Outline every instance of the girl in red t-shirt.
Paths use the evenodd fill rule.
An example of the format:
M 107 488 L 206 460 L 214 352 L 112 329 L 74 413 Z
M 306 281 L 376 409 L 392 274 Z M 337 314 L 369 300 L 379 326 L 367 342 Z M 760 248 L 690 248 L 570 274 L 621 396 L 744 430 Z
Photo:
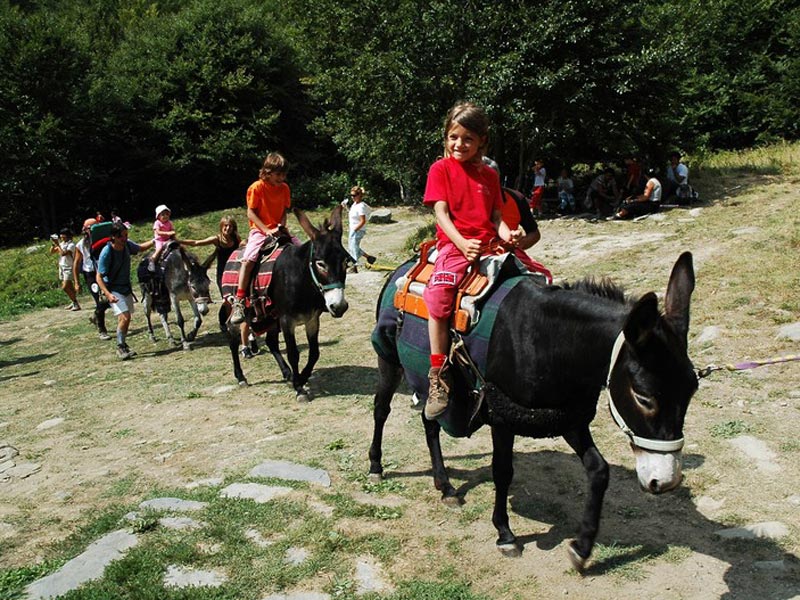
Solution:
M 524 234 L 520 229 L 510 230 L 501 217 L 502 205 L 501 188 L 497 171 L 481 163 L 488 144 L 489 120 L 482 109 L 470 103 L 462 103 L 453 107 L 448 114 L 444 130 L 444 157 L 433 164 L 429 171 L 423 203 L 434 208 L 437 226 L 437 244 L 438 254 L 433 273 L 423 294 L 429 314 L 428 326 L 431 350 L 430 387 L 424 415 L 430 420 L 438 416 L 447 408 L 449 391 L 452 386 L 446 363 L 450 342 L 449 322 L 458 285 L 470 265 L 480 258 L 482 247 L 498 236 L 505 241 L 514 243 Z

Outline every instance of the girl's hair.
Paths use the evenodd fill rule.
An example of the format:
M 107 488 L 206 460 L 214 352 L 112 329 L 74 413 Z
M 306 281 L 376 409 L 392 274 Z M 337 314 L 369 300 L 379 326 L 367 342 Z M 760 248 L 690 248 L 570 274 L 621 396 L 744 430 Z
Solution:
M 288 171 L 289 167 L 288 163 L 284 157 L 279 153 L 275 152 L 271 152 L 266 157 L 259 173 L 259 178 L 265 180 L 268 175 L 273 172 L 284 173 Z
M 353 186 L 350 190 L 350 195 L 352 196 L 359 195 L 363 197 L 366 193 L 363 187 L 356 185 L 357 186 Z
M 238 237 L 238 227 L 236 222 L 232 215 L 225 215 L 221 217 L 219 225 L 219 232 L 218 236 L 221 241 L 224 235 L 223 230 L 224 225 L 231 225 L 231 231 L 229 234 L 229 238 L 222 241 L 230 241 Z
M 445 121 L 444 130 L 444 157 L 450 156 L 447 144 L 447 137 L 450 130 L 454 124 L 460 125 L 475 134 L 481 137 L 484 141 L 478 150 L 478 160 L 482 159 L 486 152 L 488 144 L 488 139 L 490 124 L 489 119 L 484 110 L 473 103 L 467 102 L 455 104 L 449 111 Z

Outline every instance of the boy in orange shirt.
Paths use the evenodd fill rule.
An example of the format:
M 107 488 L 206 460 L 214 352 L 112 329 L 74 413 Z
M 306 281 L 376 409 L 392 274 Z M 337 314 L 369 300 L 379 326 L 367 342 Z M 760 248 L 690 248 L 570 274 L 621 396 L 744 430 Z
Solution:
M 268 236 L 276 234 L 281 226 L 285 226 L 287 211 L 291 203 L 289 188 L 285 181 L 289 165 L 281 154 L 275 152 L 268 154 L 259 173 L 259 180 L 253 183 L 247 190 L 247 213 L 250 225 L 248 240 L 242 256 L 236 297 L 230 322 L 237 325 L 245 320 L 244 301 L 250 276 L 261 247 Z

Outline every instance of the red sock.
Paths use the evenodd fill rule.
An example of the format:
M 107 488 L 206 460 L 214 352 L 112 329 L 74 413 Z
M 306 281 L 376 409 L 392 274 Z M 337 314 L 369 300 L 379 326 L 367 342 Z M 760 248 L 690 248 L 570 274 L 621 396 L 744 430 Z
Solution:
M 246 295 L 246 293 L 244 289 L 238 288 L 236 294 L 236 298 L 239 299 L 244 299 Z
M 446 354 L 430 354 L 430 363 L 432 368 L 441 368 L 444 364 L 446 360 L 447 356 Z

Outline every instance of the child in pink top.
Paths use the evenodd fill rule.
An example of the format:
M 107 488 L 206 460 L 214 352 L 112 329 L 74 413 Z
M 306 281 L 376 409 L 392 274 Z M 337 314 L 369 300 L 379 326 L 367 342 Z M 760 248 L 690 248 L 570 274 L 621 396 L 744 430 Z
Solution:
M 524 234 L 520 229 L 512 230 L 502 221 L 501 214 L 503 204 L 497 171 L 481 163 L 488 144 L 489 123 L 488 118 L 482 109 L 470 103 L 455 105 L 450 111 L 445 124 L 445 156 L 430 167 L 423 203 L 434 208 L 437 225 L 437 243 L 438 255 L 433 272 L 423 295 L 429 314 L 428 326 L 431 351 L 430 387 L 425 412 L 426 419 L 434 419 L 447 409 L 449 389 L 453 387 L 445 364 L 450 343 L 449 332 L 449 319 L 454 309 L 454 301 L 458 285 L 470 264 L 475 263 L 488 243 L 498 237 L 513 244 Z
M 151 257 L 148 267 L 149 271 L 153 272 L 166 244 L 175 238 L 176 233 L 173 224 L 170 219 L 171 211 L 167 206 L 162 204 L 155 209 L 156 219 L 153 225 L 155 251 Z

